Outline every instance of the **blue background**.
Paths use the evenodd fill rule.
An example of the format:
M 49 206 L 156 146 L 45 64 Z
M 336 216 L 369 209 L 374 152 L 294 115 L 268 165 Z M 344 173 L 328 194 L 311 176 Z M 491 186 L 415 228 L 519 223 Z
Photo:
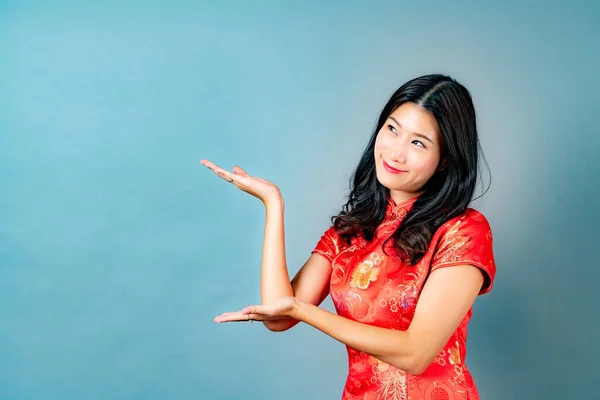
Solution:
M 484 400 L 594 398 L 598 392 L 598 286 L 599 276 L 598 237 L 600 181 L 599 79 L 600 63 L 600 6 L 594 2 L 505 2 L 493 5 L 474 2 L 327 1 L 187 2 L 108 1 L 95 3 L 2 1 L 0 7 L 0 399 L 334 399 L 341 395 L 348 366 L 344 346 L 304 324 L 282 334 L 271 333 L 258 324 L 213 324 L 213 316 L 259 301 L 259 277 L 264 211 L 260 202 L 220 180 L 197 162 L 205 157 L 228 169 L 236 164 L 279 185 L 286 200 L 287 255 L 291 275 L 298 270 L 345 199 L 350 175 L 389 95 L 406 80 L 432 71 L 450 74 L 470 88 L 475 101 L 482 144 L 493 174 L 491 190 L 473 205 L 485 214 L 493 227 L 498 274 L 494 290 L 476 301 L 470 329 L 467 361 Z

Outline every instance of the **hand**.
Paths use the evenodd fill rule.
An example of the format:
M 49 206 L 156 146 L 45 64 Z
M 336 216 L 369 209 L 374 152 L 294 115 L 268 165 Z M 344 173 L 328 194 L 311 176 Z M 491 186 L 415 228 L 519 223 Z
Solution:
M 230 172 L 219 167 L 207 160 L 201 160 L 200 163 L 215 172 L 215 174 L 231 183 L 243 191 L 248 193 L 259 199 L 266 205 L 273 201 L 278 201 L 282 200 L 281 192 L 276 185 L 264 179 L 251 176 L 238 166 L 233 167 L 233 172 Z
M 214 322 L 218 323 L 229 322 L 252 321 L 252 320 L 261 321 L 281 320 L 282 319 L 293 318 L 299 302 L 295 297 L 287 296 L 279 299 L 273 303 L 266 305 L 259 305 L 249 306 L 239 311 L 224 313 L 214 319 Z

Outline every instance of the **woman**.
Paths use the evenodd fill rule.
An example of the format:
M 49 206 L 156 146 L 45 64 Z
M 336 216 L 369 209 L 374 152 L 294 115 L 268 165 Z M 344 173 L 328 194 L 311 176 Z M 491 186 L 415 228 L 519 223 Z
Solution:
M 491 231 L 484 215 L 468 207 L 472 199 L 478 173 L 478 139 L 474 107 L 469 92 L 452 78 L 441 75 L 428 75 L 408 81 L 392 95 L 382 112 L 375 130 L 354 174 L 349 199 L 322 237 L 308 260 L 291 282 L 287 271 L 284 245 L 283 200 L 277 187 L 264 179 L 253 177 L 237 166 L 230 173 L 205 160 L 201 163 L 239 188 L 262 200 L 266 207 L 266 218 L 261 281 L 262 304 L 218 316 L 215 323 L 260 320 L 271 331 L 284 331 L 303 321 L 346 345 L 349 357 L 349 372 L 342 399 L 479 399 L 478 393 L 465 363 L 467 326 L 476 297 L 491 290 L 495 272 Z M 317 307 L 330 293 L 338 315 Z

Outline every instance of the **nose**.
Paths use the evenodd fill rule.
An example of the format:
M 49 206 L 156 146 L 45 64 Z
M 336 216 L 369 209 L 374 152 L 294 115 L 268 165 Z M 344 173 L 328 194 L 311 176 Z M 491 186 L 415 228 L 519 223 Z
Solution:
M 406 160 L 406 146 L 403 144 L 398 143 L 394 148 L 390 154 L 390 157 L 393 159 L 390 161 L 394 161 L 400 163 L 404 163 Z

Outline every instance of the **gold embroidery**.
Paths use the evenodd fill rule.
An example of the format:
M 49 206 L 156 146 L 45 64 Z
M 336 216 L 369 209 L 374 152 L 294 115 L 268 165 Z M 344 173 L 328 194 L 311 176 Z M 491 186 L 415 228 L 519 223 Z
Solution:
M 446 361 L 445 357 L 446 355 L 446 351 L 444 350 L 442 350 L 438 355 L 435 360 L 435 363 L 439 364 L 440 366 L 444 366 L 446 365 Z
M 377 400 L 408 400 L 407 389 L 407 378 L 405 372 L 395 367 L 372 357 L 371 358 L 370 362 L 375 365 L 372 366 L 373 378 L 375 378 L 375 382 L 379 384 L 378 395 Z
M 460 350 L 458 341 L 455 342 L 455 347 L 451 347 L 448 351 L 449 355 L 449 360 L 452 365 L 460 365 L 461 363 Z
M 367 260 L 362 263 L 354 270 L 350 286 L 354 288 L 365 289 L 369 286 L 370 282 L 375 282 L 380 272 L 380 268 L 375 266 L 381 262 L 381 258 L 377 253 L 373 253 L 370 260 Z
M 455 365 L 454 368 L 454 372 L 455 374 L 451 382 L 463 386 L 467 386 L 467 384 L 465 378 L 463 367 L 459 365 Z
M 458 220 L 448 231 L 444 236 L 445 238 L 440 245 L 438 252 L 442 257 L 436 261 L 436 264 L 441 264 L 459 261 L 464 254 L 472 247 L 471 237 L 468 235 L 459 235 L 459 226 L 462 222 L 462 220 Z
M 473 212 L 475 213 L 470 213 L 471 218 L 476 221 L 481 222 L 485 220 L 483 216 L 483 215 L 478 212 Z

